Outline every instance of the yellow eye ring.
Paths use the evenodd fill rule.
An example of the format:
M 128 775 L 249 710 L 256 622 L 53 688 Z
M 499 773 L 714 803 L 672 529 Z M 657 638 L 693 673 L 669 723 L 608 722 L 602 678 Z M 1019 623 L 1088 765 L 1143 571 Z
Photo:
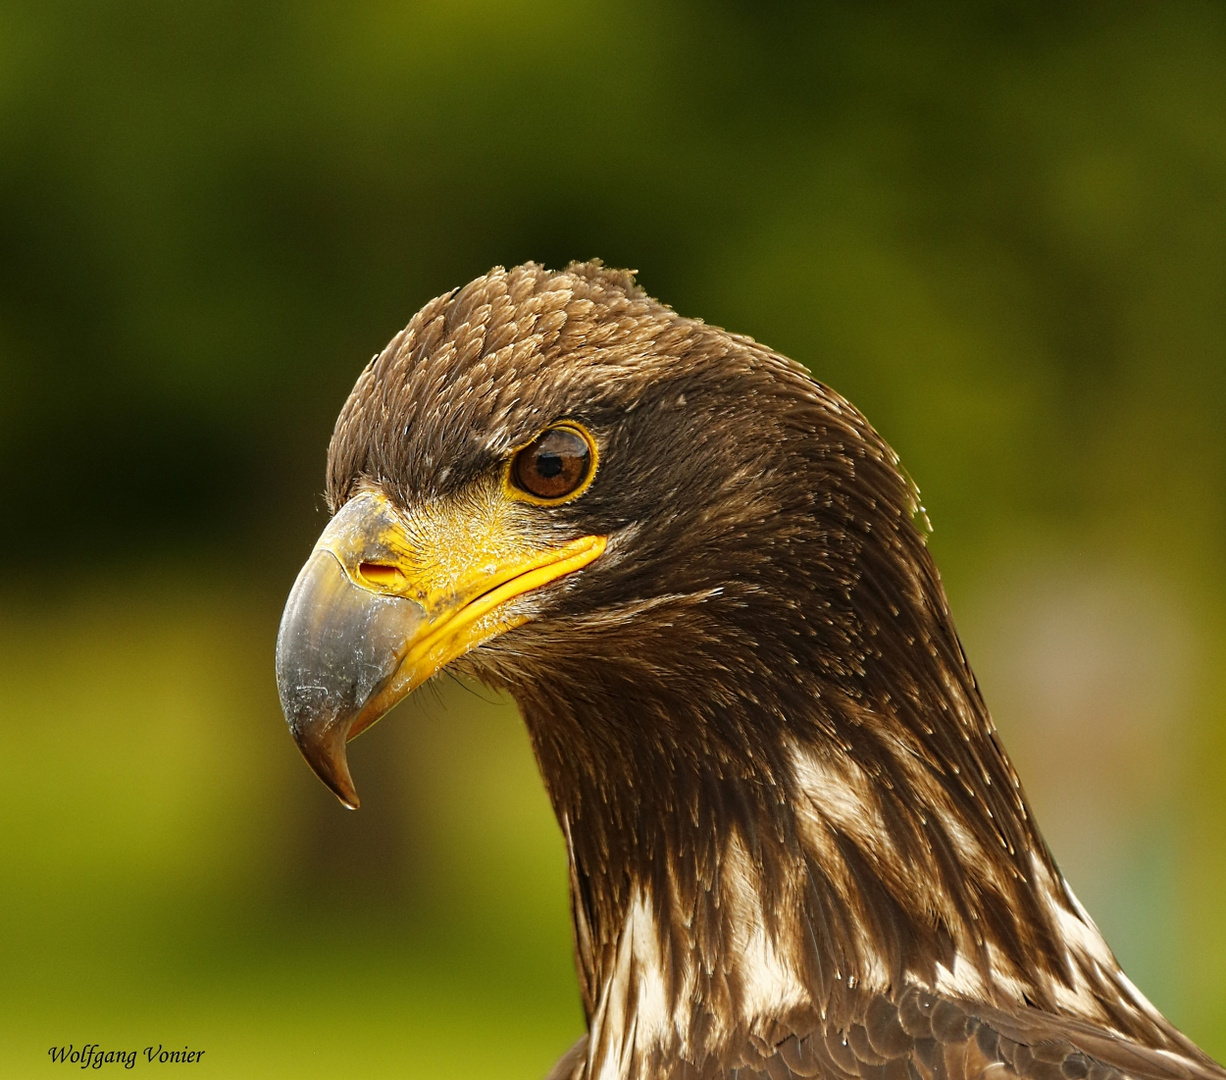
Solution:
M 504 475 L 504 486 L 509 496 L 541 506 L 561 505 L 578 497 L 587 489 L 596 473 L 598 453 L 594 438 L 582 425 L 570 420 L 551 425 L 531 442 L 517 450 L 508 461 Z

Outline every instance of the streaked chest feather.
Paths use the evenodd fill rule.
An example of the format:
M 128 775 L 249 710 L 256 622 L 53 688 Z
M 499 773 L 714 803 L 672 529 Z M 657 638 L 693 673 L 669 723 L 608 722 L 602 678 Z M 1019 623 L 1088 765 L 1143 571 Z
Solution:
M 1045 995 L 1059 1012 L 1118 1028 L 1104 998 L 1144 1024 L 1158 1015 L 1122 974 L 1099 933 L 1056 872 L 1032 851 L 1013 861 L 1000 857 L 959 820 L 953 807 L 934 794 L 924 806 L 921 828 L 940 829 L 966 874 L 961 897 L 934 870 L 924 844 L 904 843 L 886 792 L 849 758 L 821 757 L 801 746 L 790 747 L 797 843 L 792 860 L 748 843 L 740 830 L 732 829 L 721 839 L 717 873 L 698 904 L 666 876 L 663 894 L 645 878 L 635 879 L 620 925 L 607 937 L 598 995 L 593 1005 L 586 1077 L 607 1079 L 655 1076 L 658 1063 L 681 1060 L 697 1063 L 728 1056 L 729 1048 L 752 1040 L 769 1040 L 778 1018 L 808 1014 L 825 1019 L 833 992 L 897 993 L 899 983 L 958 998 L 1024 1007 Z M 1022 884 L 1036 895 L 1060 942 L 1059 970 L 1049 970 L 1040 957 L 1028 966 L 996 940 L 973 897 L 993 888 L 1007 900 Z M 947 938 L 951 949 L 941 959 L 899 968 L 866 895 L 882 889 Z M 826 986 L 812 978 L 817 920 L 838 909 L 845 952 L 832 958 Z M 818 877 L 835 908 L 818 910 L 812 905 Z M 782 865 L 763 866 L 764 851 Z

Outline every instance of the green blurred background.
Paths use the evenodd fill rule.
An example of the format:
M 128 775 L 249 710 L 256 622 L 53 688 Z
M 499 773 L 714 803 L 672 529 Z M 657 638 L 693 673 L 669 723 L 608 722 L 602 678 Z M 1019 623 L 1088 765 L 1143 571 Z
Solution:
M 52 1044 L 205 1049 L 198 1076 L 538 1077 L 579 1032 L 560 843 L 515 713 L 485 691 L 442 679 L 352 749 L 364 809 L 347 815 L 310 775 L 283 729 L 272 679 L 272 647 L 283 597 L 323 523 L 323 463 L 333 418 L 361 367 L 427 298 L 499 264 L 592 257 L 638 269 L 646 289 L 683 311 L 752 335 L 797 358 L 859 405 L 899 451 L 926 496 L 936 553 L 973 663 L 1060 863 L 1140 987 L 1212 1053 L 1226 1052 L 1226 8 L 1216 3 L 805 3 L 660 0 L 385 3 L 0 0 L 0 722 L 7 764 L 0 792 L 0 1076 L 46 1076 Z

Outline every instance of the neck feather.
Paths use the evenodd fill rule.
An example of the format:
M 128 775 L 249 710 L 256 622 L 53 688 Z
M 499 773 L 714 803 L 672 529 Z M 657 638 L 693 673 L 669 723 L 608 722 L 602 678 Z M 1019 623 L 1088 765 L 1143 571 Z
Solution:
M 859 702 L 827 693 L 816 717 L 780 717 L 775 740 L 753 739 L 757 724 L 729 724 L 737 710 L 761 709 L 761 702 L 686 703 L 613 693 L 593 715 L 590 702 L 541 694 L 540 683 L 518 695 L 567 846 L 578 966 L 590 1032 L 587 1076 L 650 1076 L 662 1061 L 708 1059 L 747 1038 L 768 1038 L 774 1020 L 792 1015 L 839 1016 L 857 992 L 897 990 L 907 984 L 997 1006 L 1030 1005 L 1100 1023 L 1147 1044 L 1177 1049 L 1184 1041 L 1131 986 L 1088 916 L 1069 891 L 1032 824 L 1019 788 L 980 705 L 965 720 L 975 775 L 943 767 L 899 734 L 897 719 L 873 715 Z M 892 730 L 867 758 L 855 740 L 831 738 L 832 731 Z

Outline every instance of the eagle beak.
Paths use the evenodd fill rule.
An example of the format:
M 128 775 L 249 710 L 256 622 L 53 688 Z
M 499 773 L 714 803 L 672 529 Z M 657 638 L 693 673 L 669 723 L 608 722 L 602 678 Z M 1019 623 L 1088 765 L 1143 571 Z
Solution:
M 360 805 L 346 759 L 346 744 L 454 658 L 528 620 L 529 613 L 513 600 L 587 564 L 605 551 L 606 538 L 592 535 L 556 546 L 540 546 L 517 525 L 516 508 L 495 495 L 456 506 L 433 505 L 412 516 L 401 514 L 383 494 L 368 490 L 350 499 L 329 523 L 293 586 L 279 628 L 276 652 L 277 683 L 282 707 L 294 739 L 313 770 L 349 809 Z

